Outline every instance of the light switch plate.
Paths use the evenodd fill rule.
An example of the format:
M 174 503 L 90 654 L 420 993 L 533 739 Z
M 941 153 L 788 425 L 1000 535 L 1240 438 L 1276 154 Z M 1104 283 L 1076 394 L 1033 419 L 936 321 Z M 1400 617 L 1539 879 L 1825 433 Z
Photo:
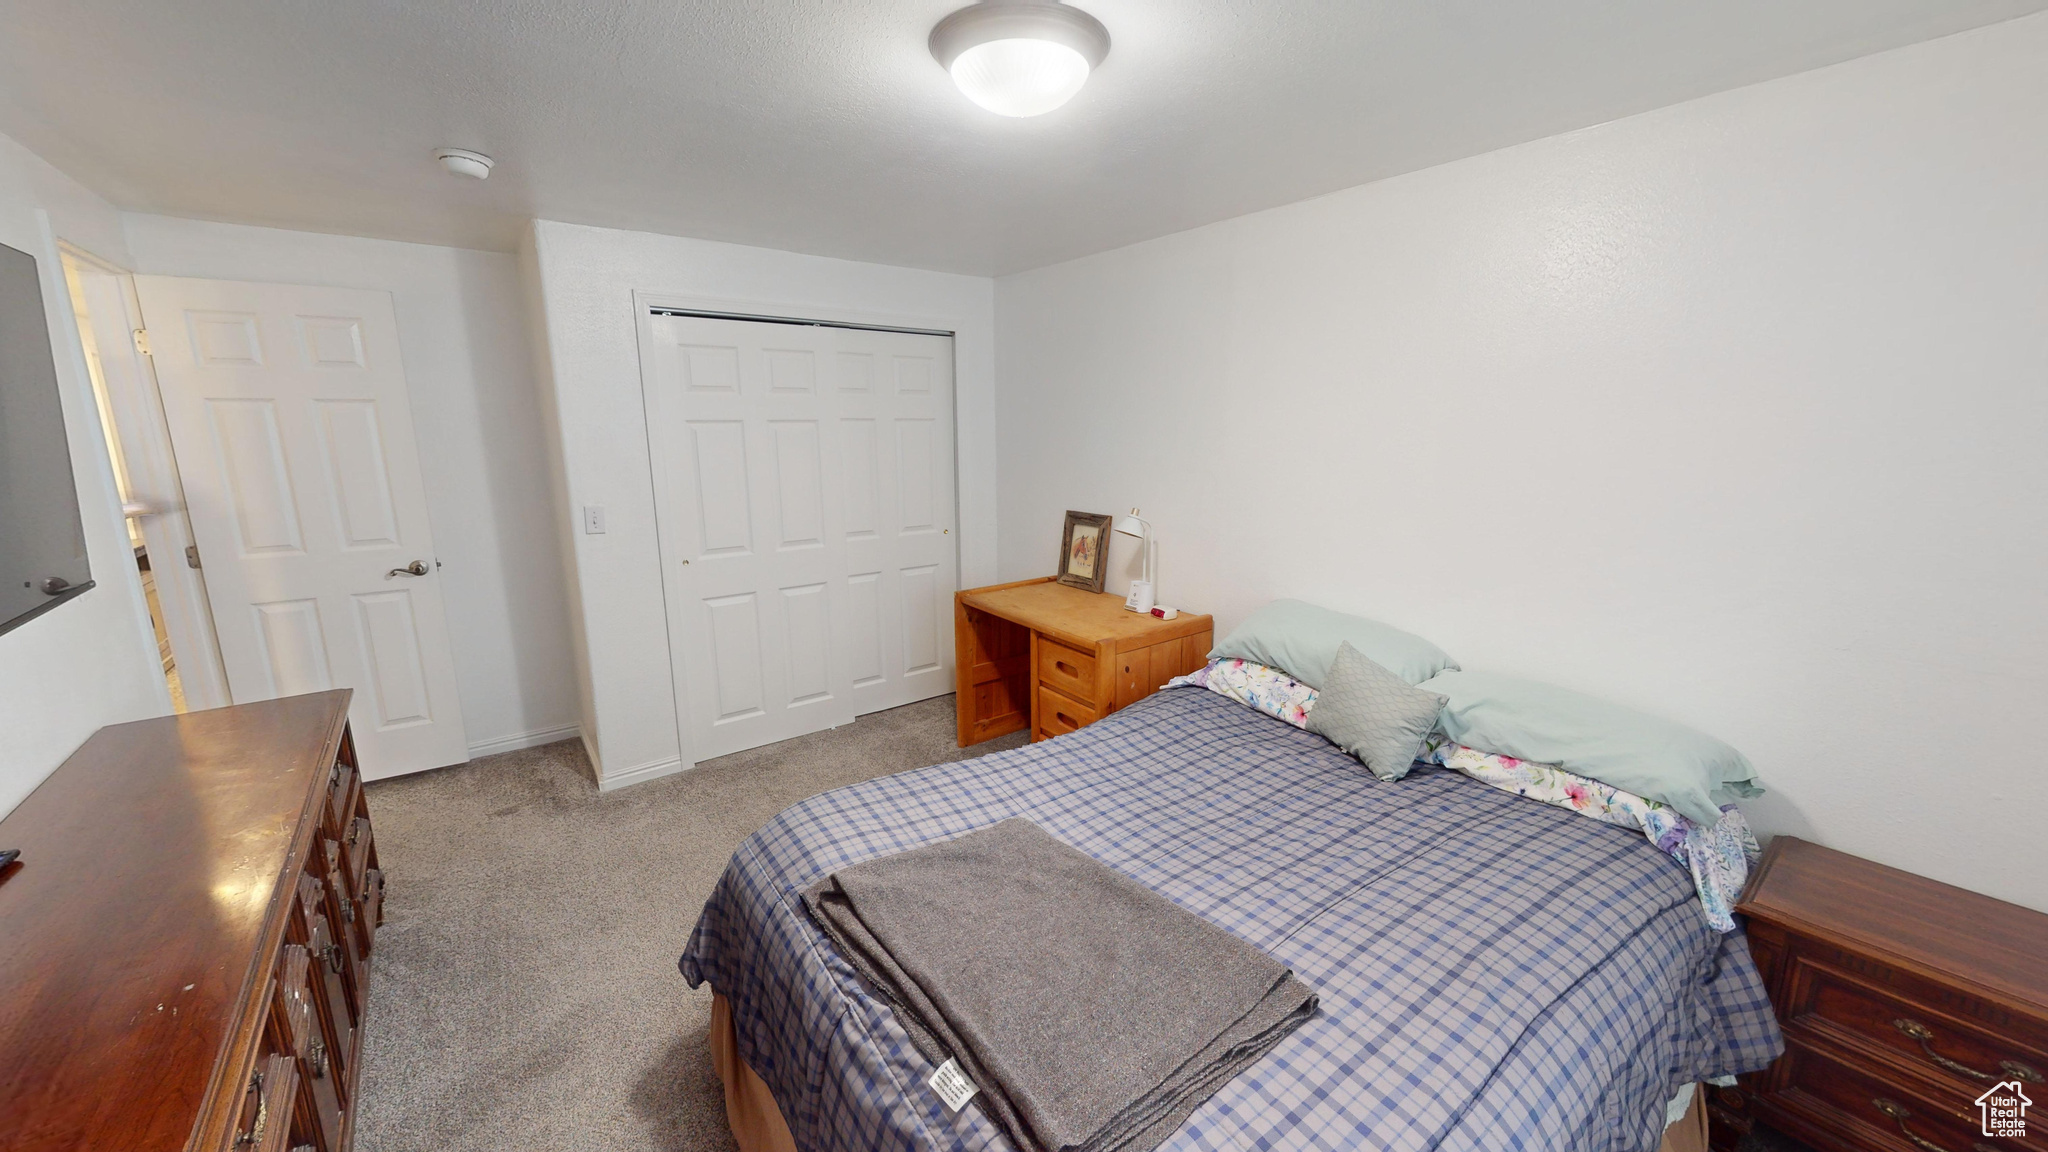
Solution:
M 598 505 L 585 505 L 583 509 L 583 525 L 585 534 L 602 534 L 606 531 L 604 506 Z

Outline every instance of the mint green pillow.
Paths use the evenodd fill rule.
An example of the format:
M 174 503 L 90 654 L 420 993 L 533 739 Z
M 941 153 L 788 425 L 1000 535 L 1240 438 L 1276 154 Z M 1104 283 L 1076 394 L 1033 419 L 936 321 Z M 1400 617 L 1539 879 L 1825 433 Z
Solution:
M 1504 675 L 1452 669 L 1419 685 L 1447 698 L 1439 726 L 1456 743 L 1481 751 L 1559 767 L 1668 806 L 1709 827 L 1720 819 L 1719 804 L 1762 794 L 1753 765 L 1737 750 L 1720 740 L 1679 724 L 1560 687 Z
M 1428 641 L 1382 623 L 1325 609 L 1298 600 L 1284 599 L 1271 602 L 1253 613 L 1209 652 L 1208 659 L 1240 659 L 1277 668 L 1311 688 L 1320 688 L 1326 681 L 1340 646 L 1348 642 L 1361 654 L 1414 686 L 1447 669 L 1456 670 L 1459 666 L 1447 653 Z

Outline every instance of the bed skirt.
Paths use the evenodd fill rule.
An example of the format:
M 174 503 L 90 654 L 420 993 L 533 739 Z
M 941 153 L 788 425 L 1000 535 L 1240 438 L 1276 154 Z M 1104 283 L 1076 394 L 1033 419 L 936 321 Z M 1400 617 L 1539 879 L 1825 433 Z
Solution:
M 738 1052 L 730 1009 L 725 997 L 714 992 L 708 1037 L 712 1061 L 723 1084 L 728 1123 L 741 1152 L 796 1152 L 793 1137 L 767 1084 L 748 1066 Z M 1696 1089 L 1685 1117 L 1667 1128 L 1658 1152 L 1708 1152 L 1708 1124 L 1703 1091 Z

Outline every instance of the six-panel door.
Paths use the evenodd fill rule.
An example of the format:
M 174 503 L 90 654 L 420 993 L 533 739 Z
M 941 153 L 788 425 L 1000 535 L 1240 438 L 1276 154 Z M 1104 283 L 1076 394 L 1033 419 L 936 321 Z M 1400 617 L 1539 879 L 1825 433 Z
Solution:
M 139 276 L 136 283 L 230 690 L 238 703 L 340 687 L 356 688 L 350 719 L 370 778 L 464 762 L 468 756 L 391 297 L 385 292 Z

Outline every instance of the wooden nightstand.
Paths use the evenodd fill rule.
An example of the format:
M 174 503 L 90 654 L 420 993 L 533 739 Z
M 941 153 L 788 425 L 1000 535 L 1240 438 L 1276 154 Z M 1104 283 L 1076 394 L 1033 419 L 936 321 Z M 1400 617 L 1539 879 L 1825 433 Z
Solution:
M 1788 1051 L 1766 1071 L 1740 1077 L 1739 1087 L 1711 1089 L 1709 1100 L 1716 1147 L 1727 1148 L 1758 1119 L 1825 1152 L 1878 1149 L 1912 1152 L 2048 1149 L 2048 934 L 2047 915 L 1786 836 L 1776 838 L 1736 909 L 1747 918 L 1747 936 L 1785 1035 Z M 1984 1137 L 1976 1100 L 1989 1089 L 2015 1083 L 2037 1104 L 2025 1138 Z
M 1027 726 L 1037 741 L 1075 730 L 1152 693 L 1169 679 L 1202 667 L 1212 644 L 1213 617 L 1183 612 L 1171 622 L 1125 610 L 1121 597 L 1082 591 L 1044 578 L 956 592 L 957 739 L 965 747 Z

